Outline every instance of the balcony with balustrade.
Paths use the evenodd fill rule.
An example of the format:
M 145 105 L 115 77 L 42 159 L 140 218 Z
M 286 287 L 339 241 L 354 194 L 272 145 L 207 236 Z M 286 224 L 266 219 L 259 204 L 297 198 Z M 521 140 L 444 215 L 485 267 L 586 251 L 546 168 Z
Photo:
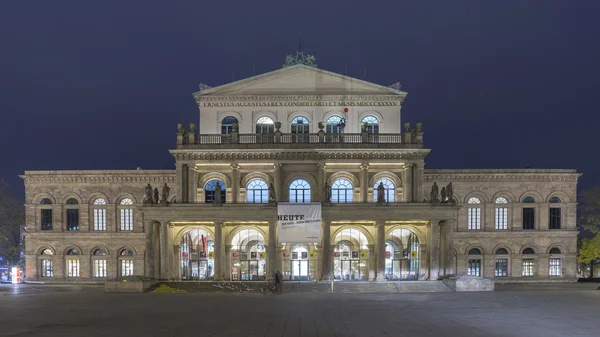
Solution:
M 417 123 L 416 128 L 411 130 L 409 123 L 405 123 L 405 132 L 399 133 L 370 133 L 364 130 L 360 133 L 326 133 L 322 128 L 316 133 L 282 133 L 279 129 L 280 123 L 275 123 L 276 131 L 267 133 L 242 134 L 238 132 L 238 128 L 234 127 L 231 133 L 225 134 L 197 134 L 196 125 L 191 124 L 187 131 L 182 124 L 178 124 L 177 141 L 177 149 L 318 149 L 337 148 L 360 149 L 423 149 L 423 140 L 422 123 Z

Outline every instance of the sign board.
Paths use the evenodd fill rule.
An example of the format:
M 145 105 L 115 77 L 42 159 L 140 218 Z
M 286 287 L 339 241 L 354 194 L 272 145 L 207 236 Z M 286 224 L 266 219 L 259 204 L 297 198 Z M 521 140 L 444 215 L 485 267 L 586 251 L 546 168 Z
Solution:
M 185 252 L 182 252 L 181 255 L 182 260 L 189 260 L 189 253 Z
M 289 252 L 285 251 L 284 252 L 283 250 L 282 255 L 283 260 L 288 260 L 290 259 L 290 255 Z
M 235 251 L 233 252 L 231 252 L 232 261 L 233 260 L 239 260 L 239 252 Z
M 279 243 L 317 243 L 321 242 L 322 207 L 320 203 L 278 203 L 278 219 Z

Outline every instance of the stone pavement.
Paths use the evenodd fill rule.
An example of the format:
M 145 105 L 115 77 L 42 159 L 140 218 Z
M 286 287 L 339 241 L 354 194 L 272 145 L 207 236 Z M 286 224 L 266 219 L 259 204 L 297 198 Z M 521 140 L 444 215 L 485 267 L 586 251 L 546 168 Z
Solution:
M 496 292 L 462 293 L 339 294 L 299 293 L 278 295 L 246 294 L 190 294 L 148 293 L 142 294 L 104 293 L 100 287 L 81 286 L 1 285 L 0 290 L 0 336 L 254 336 L 462 336 L 600 336 L 600 291 L 574 286 L 551 290 L 516 290 L 508 288 Z

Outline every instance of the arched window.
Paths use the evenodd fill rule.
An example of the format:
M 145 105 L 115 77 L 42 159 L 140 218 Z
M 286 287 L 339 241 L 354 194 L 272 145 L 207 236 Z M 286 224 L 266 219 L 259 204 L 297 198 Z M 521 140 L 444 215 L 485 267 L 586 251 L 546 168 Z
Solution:
M 253 179 L 248 182 L 246 189 L 246 195 L 247 203 L 268 203 L 268 185 L 264 180 L 260 179 Z
M 221 134 L 231 134 L 233 129 L 233 124 L 239 123 L 237 119 L 238 118 L 236 118 L 232 116 L 228 116 L 224 118 L 223 119 L 221 123 Z
M 133 266 L 134 268 L 133 261 L 134 263 L 132 256 L 134 255 L 132 251 L 129 249 L 124 249 L 120 252 L 119 256 L 120 264 L 120 276 L 122 277 L 129 276 L 133 275 Z
M 120 214 L 120 227 L 119 227 L 121 231 L 133 231 L 133 211 L 132 207 L 133 203 L 132 199 L 128 198 L 123 198 L 120 202 L 118 207 Z
M 534 197 L 528 196 L 523 199 L 522 203 L 527 204 L 526 208 L 525 205 L 522 210 L 522 223 L 523 229 L 528 230 L 536 229 L 535 228 L 535 210 L 534 205 L 530 205 L 535 203 Z
M 474 197 L 469 198 L 467 203 L 469 204 L 467 209 L 468 213 L 468 230 L 481 230 L 481 199 Z
M 353 186 L 349 179 L 341 178 L 334 181 L 332 185 L 332 194 L 331 203 L 349 203 L 353 202 Z
M 79 277 L 80 275 L 80 264 L 79 257 L 80 253 L 78 249 L 74 248 L 67 250 L 66 268 L 67 266 L 67 277 L 74 278 Z
M 69 198 L 66 202 L 65 208 L 65 212 L 66 220 L 67 230 L 72 231 L 79 230 L 80 226 L 79 219 L 79 210 L 78 201 L 74 198 Z
M 195 229 L 190 229 L 182 238 L 180 245 L 181 273 L 181 278 L 185 280 L 208 280 L 214 278 L 214 267 L 215 263 L 214 256 L 214 241 L 212 236 L 207 230 L 197 228 Z
M 535 259 L 533 258 L 523 258 L 522 261 L 522 276 L 527 277 L 533 277 L 535 274 L 534 269 L 535 263 Z M 522 254 L 525 255 L 531 255 L 535 254 L 535 251 L 531 248 L 527 248 L 523 250 Z
M 363 118 L 361 122 L 365 131 L 366 131 L 370 134 L 378 134 L 379 130 L 379 120 L 375 117 L 371 115 L 368 115 Z
M 495 201 L 495 208 L 496 230 L 508 230 L 508 206 L 507 208 L 508 200 L 503 197 L 498 197 Z
M 535 251 L 531 248 L 527 248 L 523 250 L 522 254 L 527 255 L 535 254 Z
M 334 278 L 337 280 L 345 280 L 366 281 L 368 278 L 369 263 L 368 252 L 368 240 L 363 232 L 354 228 L 347 228 L 340 231 L 335 237 L 336 244 L 334 250 Z
M 380 184 L 383 184 L 384 190 L 384 201 L 387 203 L 391 203 L 395 202 L 395 185 L 390 179 L 386 178 L 381 178 L 375 182 L 374 189 L 375 193 L 374 202 L 378 201 L 377 200 L 377 191 Z
M 549 216 L 549 229 L 561 229 L 561 208 L 562 210 L 560 203 L 561 203 L 561 199 L 557 197 L 553 197 L 550 199 Z
M 259 134 L 264 134 L 273 133 L 274 131 L 274 122 L 270 117 L 266 116 L 262 116 L 257 119 L 256 124 L 256 133 Z
M 311 200 L 311 189 L 310 185 L 306 180 L 302 179 L 296 179 L 290 183 L 289 188 L 289 203 L 309 203 Z
M 297 116 L 292 119 L 291 129 L 291 133 L 294 134 L 300 134 L 309 133 L 309 122 L 307 118 L 303 116 Z
M 226 201 L 226 187 L 225 185 L 222 181 L 215 179 L 208 181 L 205 187 L 205 203 L 214 203 L 215 201 L 215 192 L 217 188 L 217 185 L 219 185 L 221 189 L 221 203 L 225 203 Z
M 40 206 L 40 220 L 41 230 L 46 230 L 50 231 L 52 230 L 53 220 L 53 211 L 51 207 L 52 203 L 52 202 L 49 198 L 45 198 L 40 201 L 41 208 Z
M 93 277 L 96 278 L 105 278 L 107 275 L 107 262 L 105 256 L 107 255 L 105 250 L 101 249 L 96 249 L 93 253 L 92 259 L 93 263 Z
M 40 277 L 44 278 L 48 278 L 53 277 L 53 262 L 52 257 L 54 254 L 52 250 L 48 248 L 46 248 L 41 252 L 40 267 L 40 274 L 39 272 Z
M 557 247 L 553 247 L 549 252 L 550 255 L 549 260 L 549 276 L 562 276 L 562 258 L 560 257 L 554 256 L 562 254 L 561 250 Z
M 508 275 L 508 258 L 504 256 L 496 256 L 495 261 L 495 277 L 507 277 Z M 495 254 L 498 255 L 508 255 L 508 251 L 504 248 L 500 248 L 496 250 Z
M 473 248 L 469 250 L 468 255 L 470 255 L 469 259 L 468 260 L 468 269 L 467 271 L 469 276 L 475 276 L 479 277 L 482 276 L 481 273 L 481 252 L 482 251 L 477 248 Z
M 345 118 L 343 118 L 337 115 L 332 115 L 327 119 L 326 124 L 326 133 L 333 134 L 335 134 L 344 133 L 344 129 L 346 124 L 346 122 Z
M 403 228 L 396 228 L 389 233 L 386 237 L 385 264 L 385 280 L 417 280 L 419 272 L 419 241 L 417 236 L 410 230 Z
M 101 198 L 96 198 L 93 202 L 92 206 L 93 208 L 93 221 L 94 225 L 93 228 L 95 231 L 106 231 L 106 209 L 105 207 L 107 203 L 105 199 Z
M 248 280 L 265 280 L 266 276 L 266 250 L 264 244 L 265 241 L 263 235 L 255 229 L 251 228 L 245 228 L 237 232 L 234 236 L 231 242 L 231 254 L 232 279 L 245 281 Z

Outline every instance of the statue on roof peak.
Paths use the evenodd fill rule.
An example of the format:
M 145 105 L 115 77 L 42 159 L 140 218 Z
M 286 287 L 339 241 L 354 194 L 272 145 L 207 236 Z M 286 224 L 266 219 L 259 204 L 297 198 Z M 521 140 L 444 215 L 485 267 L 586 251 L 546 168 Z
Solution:
M 296 54 L 297 55 L 287 55 L 286 58 L 285 63 L 282 67 L 287 67 L 299 64 L 303 64 L 304 65 L 313 67 L 317 67 L 316 61 L 314 56 L 313 55 L 305 54 L 302 51 L 298 50 Z

